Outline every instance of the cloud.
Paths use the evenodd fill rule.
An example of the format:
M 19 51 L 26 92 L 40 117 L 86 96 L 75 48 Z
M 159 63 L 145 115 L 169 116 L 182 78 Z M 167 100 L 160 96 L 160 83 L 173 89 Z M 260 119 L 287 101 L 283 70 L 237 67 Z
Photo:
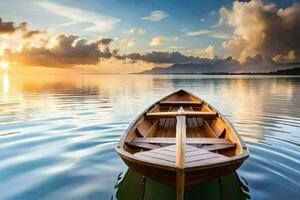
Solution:
M 216 33 L 211 33 L 209 36 L 209 37 L 218 39 L 225 40 L 232 39 L 233 35 L 232 37 L 232 34 L 225 33 L 219 32 L 214 32 Z
M 146 16 L 141 18 L 142 20 L 146 20 L 150 21 L 155 22 L 159 21 L 169 16 L 168 13 L 165 12 L 160 10 L 154 10 L 156 11 L 152 11 L 149 15 L 150 16 Z
M 157 37 L 152 38 L 150 42 L 149 43 L 150 46 L 158 46 L 164 44 L 166 40 L 162 37 L 159 36 Z
M 272 58 L 272 60 L 278 63 L 288 63 L 294 61 L 296 59 L 295 52 L 294 50 L 290 50 L 287 55 L 280 55 L 282 54 L 276 55 L 276 56 Z
M 144 29 L 140 28 L 131 28 L 131 29 L 125 32 L 125 33 L 132 34 L 140 34 L 141 35 L 146 33 L 146 31 Z
M 73 35 L 60 34 L 52 37 L 55 39 L 55 44 L 50 48 L 45 44 L 39 47 L 33 47 L 29 45 L 25 45 L 20 51 L 14 52 L 10 49 L 6 49 L 3 56 L 6 60 L 11 61 L 17 62 L 25 66 L 42 66 L 61 67 L 79 65 L 84 65 L 97 64 L 100 59 L 108 59 L 112 57 L 112 52 L 108 46 L 113 40 L 109 38 L 106 38 L 95 40 L 80 39 L 79 36 Z M 50 44 L 51 40 L 50 39 L 45 42 Z
M 158 46 L 166 43 L 167 42 L 176 42 L 179 38 L 180 37 L 173 35 L 175 36 L 164 36 L 166 37 L 159 36 L 152 38 L 150 42 L 149 43 L 150 46 Z
M 232 37 L 232 35 L 227 33 L 222 32 L 218 32 L 210 30 L 205 30 L 204 28 L 204 30 L 188 31 L 186 29 L 182 30 L 185 32 L 187 36 L 202 36 L 204 35 L 211 38 L 220 39 L 224 40 L 227 39 L 231 39 Z
M 41 34 L 46 34 L 47 32 L 43 30 L 28 30 L 28 26 L 27 22 L 22 22 L 19 24 L 18 25 L 11 21 L 7 22 L 3 21 L 1 17 L 0 18 L 0 35 L 4 35 L 5 34 L 10 36 L 5 38 L 6 39 L 0 38 L 0 42 L 2 43 L 6 43 L 4 41 L 10 43 L 14 43 L 13 40 L 20 40 L 18 37 L 22 36 L 24 40 L 25 39 L 29 39 Z M 1 46 L 6 46 L 3 44 L 1 44 Z M 13 44 L 9 44 L 10 47 Z M 12 41 L 10 42 L 7 41 Z
M 98 43 L 106 46 L 110 45 L 111 42 L 113 42 L 113 39 L 109 38 L 102 38 L 98 40 L 95 42 L 99 42 Z
M 207 30 L 198 30 L 196 31 L 186 31 L 186 35 L 189 36 L 196 36 L 205 35 L 211 33 L 211 31 Z
M 222 7 L 220 10 L 220 17 L 219 24 L 230 26 L 234 29 L 233 38 L 224 42 L 223 47 L 228 50 L 229 54 L 243 62 L 248 58 L 258 54 L 269 60 L 273 59 L 275 62 L 283 59 L 287 61 L 295 61 L 300 59 L 300 3 L 295 3 L 288 7 L 278 9 L 275 3 L 265 3 L 260 0 L 253 0 L 249 2 L 240 2 L 238 1 L 234 2 L 232 8 L 228 8 Z M 284 56 L 287 52 L 291 52 Z
M 187 63 L 204 63 L 209 62 L 207 61 L 212 59 L 202 58 L 201 58 L 197 56 L 186 56 L 179 52 L 163 52 L 151 51 L 153 52 L 139 53 L 135 53 L 127 54 L 120 56 L 116 56 L 117 59 L 128 59 L 134 61 L 141 61 L 153 63 L 162 64 L 167 64 L 180 63 L 178 64 Z
M 123 39 L 118 41 L 120 42 L 118 42 L 120 46 L 126 47 L 130 47 L 134 46 L 137 42 L 138 41 L 134 38 L 132 39 Z
M 50 12 L 68 19 L 71 21 L 60 25 L 63 26 L 68 26 L 73 25 L 79 23 L 84 23 L 93 24 L 84 29 L 85 31 L 96 32 L 102 32 L 107 31 L 111 29 L 116 25 L 121 22 L 121 20 L 117 18 L 110 16 L 105 15 L 94 12 L 81 9 L 62 5 L 51 2 L 47 2 L 43 1 L 44 2 L 36 2 L 35 4 L 45 9 Z
M 203 58 L 209 58 L 213 59 L 215 57 L 215 53 L 214 48 L 212 45 L 209 45 L 207 48 L 203 49 L 197 48 L 199 49 L 192 49 L 184 50 L 183 52 L 187 55 Z
M 230 14 L 229 15 L 229 10 L 227 8 L 222 6 L 219 11 L 220 17 L 218 23 L 212 27 L 216 27 L 221 26 L 226 24 L 228 19 L 227 19 Z
M 181 46 L 171 45 L 173 46 L 169 46 L 168 48 L 173 50 L 178 49 L 184 49 L 188 47 L 184 46 Z
M 253 56 L 250 56 L 246 57 L 245 61 L 242 63 L 240 63 L 240 66 L 244 66 L 242 67 L 249 66 L 254 66 L 256 68 L 269 67 L 274 65 L 275 64 L 272 60 L 264 58 L 262 55 L 258 54 L 257 54 Z
M 115 49 L 110 49 L 110 45 L 114 39 L 106 38 L 92 40 L 80 38 L 78 35 L 62 34 L 54 35 L 48 32 L 41 30 L 27 30 L 27 23 L 23 23 L 25 24 L 23 32 L 11 36 L 18 36 L 20 41 L 16 48 L 10 48 L 8 45 L 1 47 L 3 54 L 0 58 L 13 63 L 14 62 L 26 66 L 37 66 L 60 67 L 69 67 L 86 65 L 93 66 L 99 66 L 103 61 L 108 62 L 108 61 L 115 62 L 115 61 L 129 63 L 134 63 L 138 62 L 151 64 L 157 64 L 186 63 L 191 62 L 196 63 L 203 62 L 203 58 L 198 57 L 199 55 L 204 56 L 212 57 L 213 47 L 209 47 L 203 50 L 202 55 L 198 48 L 198 54 L 193 53 L 198 56 L 188 55 L 177 52 L 157 52 L 135 53 L 120 55 L 119 50 Z M 169 42 L 178 40 L 178 36 L 163 37 L 153 37 L 150 43 L 152 45 L 160 45 Z M 130 47 L 136 44 L 136 38 L 131 39 L 118 40 L 118 45 L 125 47 Z
M 59 24 L 58 27 L 62 27 L 74 25 L 78 23 L 77 21 L 69 21 L 71 22 L 67 22 Z
M 21 30 L 21 31 L 26 29 L 27 25 L 27 23 L 23 22 L 18 25 L 17 25 L 13 22 L 7 22 L 3 21 L 1 17 L 0 18 L 0 34 L 12 34 L 16 32 L 17 31 Z
M 31 38 L 37 35 L 41 34 L 45 34 L 46 32 L 47 31 L 35 30 L 30 30 L 32 31 L 28 31 L 23 34 L 23 38 L 27 39 L 30 38 Z

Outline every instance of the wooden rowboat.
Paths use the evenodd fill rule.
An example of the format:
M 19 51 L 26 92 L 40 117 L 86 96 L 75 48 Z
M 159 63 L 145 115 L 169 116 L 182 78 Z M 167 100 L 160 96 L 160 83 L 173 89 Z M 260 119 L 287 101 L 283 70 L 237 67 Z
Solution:
M 158 101 L 143 112 L 129 127 L 116 146 L 116 150 L 124 162 L 132 169 L 146 176 L 168 184 L 176 186 L 177 199 L 183 199 L 184 192 L 184 188 L 227 174 L 236 170 L 249 155 L 246 147 L 240 137 L 230 123 L 213 107 L 201 99 L 183 90 L 179 90 Z

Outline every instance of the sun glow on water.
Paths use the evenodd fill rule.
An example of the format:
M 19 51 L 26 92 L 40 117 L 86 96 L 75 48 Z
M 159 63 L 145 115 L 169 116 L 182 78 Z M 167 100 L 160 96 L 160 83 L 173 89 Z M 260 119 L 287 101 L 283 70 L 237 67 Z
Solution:
M 0 68 L 5 71 L 6 70 L 7 70 L 9 66 L 9 62 L 4 61 L 0 61 Z
M 7 100 L 7 95 L 9 92 L 9 87 L 10 89 L 9 84 L 10 84 L 8 72 L 9 64 L 9 62 L 4 61 L 0 61 L 0 90 L 1 98 L 2 96 L 3 100 Z M 1 72 L 2 70 L 2 74 Z

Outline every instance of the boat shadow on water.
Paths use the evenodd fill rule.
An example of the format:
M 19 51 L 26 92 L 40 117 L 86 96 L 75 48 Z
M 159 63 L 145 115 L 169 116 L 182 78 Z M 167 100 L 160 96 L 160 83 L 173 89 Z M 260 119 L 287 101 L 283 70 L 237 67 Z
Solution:
M 122 172 L 118 177 L 118 180 L 115 186 L 116 191 L 115 196 L 110 199 L 125 200 L 154 200 L 176 199 L 176 192 L 175 188 L 164 184 L 147 177 L 144 178 L 144 176 L 130 169 L 126 171 L 124 177 Z M 221 177 L 222 178 L 213 179 L 207 182 L 192 186 L 192 187 L 185 190 L 184 198 L 190 200 L 196 199 L 225 200 L 238 200 L 251 199 L 249 193 L 249 189 L 247 186 L 247 182 L 244 178 L 240 178 L 236 172 L 234 172 Z

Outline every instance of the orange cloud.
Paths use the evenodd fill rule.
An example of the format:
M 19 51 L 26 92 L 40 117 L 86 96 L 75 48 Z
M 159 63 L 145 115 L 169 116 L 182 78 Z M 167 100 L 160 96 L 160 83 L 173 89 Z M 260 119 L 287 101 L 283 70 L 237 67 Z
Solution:
M 277 56 L 273 57 L 273 61 L 280 63 L 288 63 L 295 60 L 296 59 L 295 52 L 294 50 L 290 50 L 287 55 L 275 55 Z
M 63 34 L 58 34 L 60 35 L 55 36 L 55 44 L 49 48 L 49 44 L 52 40 L 46 40 L 44 44 L 40 47 L 30 46 L 29 44 L 25 44 L 20 51 L 14 52 L 10 49 L 6 49 L 3 56 L 9 61 L 14 61 L 26 66 L 62 66 L 84 65 L 97 64 L 100 59 L 109 59 L 112 55 L 112 53 L 108 46 L 112 41 L 112 39 L 108 38 L 101 39 L 92 41 L 85 39 L 80 39 L 79 36 Z
M 123 47 L 131 47 L 135 45 L 136 45 L 137 41 L 134 37 L 133 39 L 125 39 L 119 40 L 119 45 Z
M 274 3 L 265 3 L 260 0 L 253 0 L 249 2 L 240 2 L 238 1 L 234 2 L 232 8 L 230 9 L 222 7 L 220 10 L 221 19 L 220 20 L 220 24 L 225 24 L 234 28 L 234 33 L 233 38 L 224 42 L 222 46 L 229 51 L 229 54 L 243 62 L 249 57 L 259 54 L 270 60 L 273 58 L 280 58 L 276 55 L 284 55 L 292 49 L 295 56 L 290 56 L 290 61 L 294 61 L 300 57 L 300 5 L 296 3 L 284 9 L 278 9 Z
M 165 43 L 165 39 L 162 37 L 159 36 L 157 37 L 152 38 L 150 42 L 149 43 L 150 46 L 157 46 L 161 45 Z

